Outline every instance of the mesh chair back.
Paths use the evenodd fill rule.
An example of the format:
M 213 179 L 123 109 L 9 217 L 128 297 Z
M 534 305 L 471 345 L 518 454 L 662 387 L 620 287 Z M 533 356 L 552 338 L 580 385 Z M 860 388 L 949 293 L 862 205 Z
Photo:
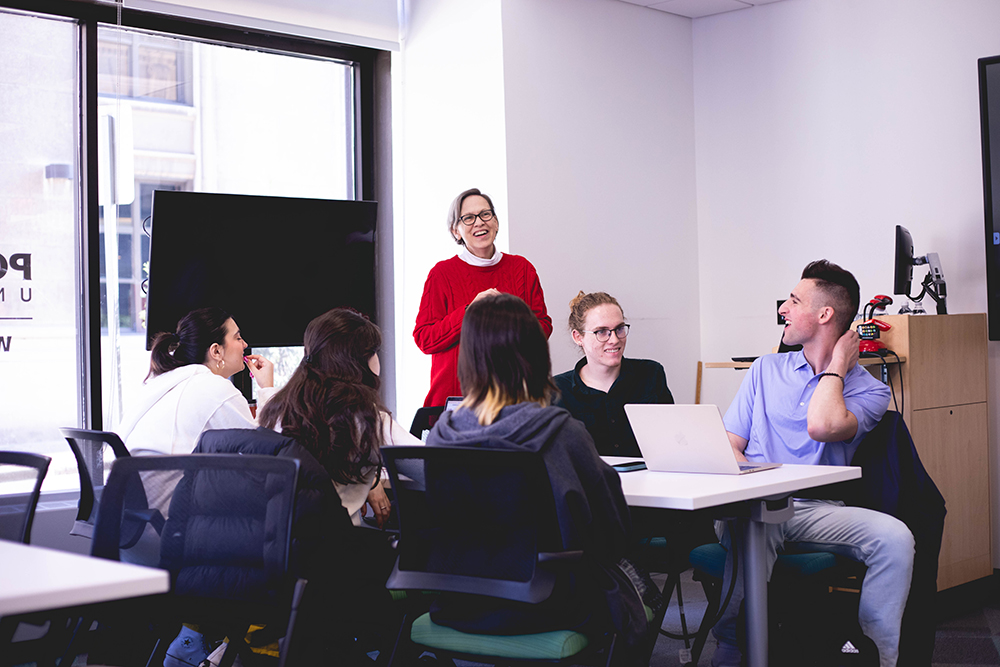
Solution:
M 112 464 L 116 458 L 128 457 L 129 453 L 119 436 L 112 432 L 64 428 L 61 430 L 73 453 L 77 463 L 80 486 L 80 497 L 78 515 L 69 534 L 91 538 L 101 495 Z
M 533 452 L 487 447 L 479 448 L 451 447 L 385 447 L 382 451 L 390 472 L 400 518 L 399 558 L 387 585 L 391 588 L 436 590 L 477 594 L 527 602 L 541 602 L 553 591 L 555 572 L 541 563 L 562 547 L 550 482 L 542 458 Z
M 172 591 L 177 595 L 250 602 L 271 603 L 286 586 L 293 510 L 299 461 L 269 456 L 202 455 L 125 457 L 116 461 L 106 484 L 95 529 L 92 553 L 98 556 L 159 567 L 171 571 Z M 125 538 L 139 526 L 143 528 L 140 539 L 131 545 Z
M 51 459 L 46 456 L 22 452 L 0 451 L 0 482 L 4 482 L 5 490 L 0 507 L 0 539 L 29 543 L 34 514 L 36 509 L 42 483 L 47 473 L 48 467 Z

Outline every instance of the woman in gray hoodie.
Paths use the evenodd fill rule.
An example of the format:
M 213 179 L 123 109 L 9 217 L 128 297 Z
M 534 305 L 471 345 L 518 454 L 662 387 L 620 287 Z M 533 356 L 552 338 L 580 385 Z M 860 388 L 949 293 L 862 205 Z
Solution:
M 620 587 L 616 565 L 628 546 L 629 512 L 617 473 L 601 460 L 585 427 L 563 409 L 549 405 L 554 391 L 547 340 L 535 316 L 525 302 L 513 295 L 501 294 L 483 298 L 469 305 L 463 319 L 458 368 L 464 399 L 457 410 L 444 413 L 429 434 L 427 445 L 470 446 L 501 446 L 541 453 L 551 482 L 564 549 L 584 551 L 588 570 L 539 605 L 493 601 L 471 607 L 468 600 L 443 597 L 432 611 L 433 622 L 469 632 L 537 632 L 604 622 L 628 626 L 628 635 L 645 630 L 641 601 L 625 579 Z M 507 607 L 503 613 L 496 613 L 499 606 Z

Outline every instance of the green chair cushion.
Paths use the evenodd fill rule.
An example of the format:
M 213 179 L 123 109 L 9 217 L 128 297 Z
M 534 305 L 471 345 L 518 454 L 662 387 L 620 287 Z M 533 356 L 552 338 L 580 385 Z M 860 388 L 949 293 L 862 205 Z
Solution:
M 693 568 L 708 575 L 717 579 L 722 579 L 727 555 L 727 551 L 721 544 L 715 543 L 698 546 L 690 551 L 689 556 L 689 561 Z
M 781 577 L 791 576 L 796 577 L 807 577 L 816 573 L 835 567 L 837 563 L 836 555 L 828 552 L 811 552 L 798 554 L 783 554 L 779 555 L 775 564 L 774 573 Z
M 428 612 L 415 619 L 409 636 L 414 643 L 433 648 L 470 654 L 517 659 L 552 660 L 560 660 L 577 654 L 589 645 L 589 640 L 586 635 L 573 631 L 563 630 L 532 634 L 507 636 L 464 633 L 432 622 Z
M 836 566 L 837 560 L 834 554 L 826 552 L 811 552 L 798 554 L 780 554 L 775 564 L 774 573 L 781 577 L 806 577 Z M 703 572 L 717 579 L 722 579 L 726 560 L 727 550 L 718 543 L 702 545 L 692 550 L 689 555 L 689 561 L 696 570 Z

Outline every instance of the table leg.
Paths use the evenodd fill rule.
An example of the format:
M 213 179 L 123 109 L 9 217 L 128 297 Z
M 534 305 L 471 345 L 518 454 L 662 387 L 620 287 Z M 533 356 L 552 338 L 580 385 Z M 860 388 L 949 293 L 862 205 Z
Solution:
M 751 667 L 766 667 L 768 662 L 767 554 L 767 524 L 783 523 L 793 516 L 794 510 L 791 497 L 773 497 L 754 501 L 751 506 L 750 519 L 744 523 L 745 565 L 744 584 L 747 637 L 747 664 Z
M 748 662 L 749 667 L 766 667 L 768 656 L 767 580 L 766 563 L 766 524 L 752 520 L 745 523 L 745 557 L 746 569 L 744 575 Z

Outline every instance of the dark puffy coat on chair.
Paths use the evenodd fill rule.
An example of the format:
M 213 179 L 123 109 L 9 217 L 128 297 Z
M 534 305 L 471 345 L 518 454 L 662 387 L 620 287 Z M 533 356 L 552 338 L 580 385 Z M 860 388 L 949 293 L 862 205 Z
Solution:
M 391 565 L 382 569 L 379 558 L 372 558 L 372 542 L 380 540 L 385 550 L 385 534 L 380 531 L 354 527 L 327 472 L 312 454 L 292 438 L 262 427 L 254 430 L 246 429 L 209 430 L 203 434 L 194 453 L 260 454 L 298 459 L 300 463 L 292 537 L 291 571 L 297 576 L 308 580 L 306 612 L 319 612 L 310 620 L 324 625 L 319 631 L 328 634 L 332 626 L 380 623 L 391 625 L 398 611 L 393 608 L 391 596 L 384 586 Z
M 295 575 L 310 580 L 310 589 L 334 581 L 323 582 L 342 569 L 336 566 L 338 561 L 345 560 L 343 567 L 349 566 L 345 559 L 338 556 L 345 556 L 343 545 L 353 527 L 328 474 L 313 456 L 293 439 L 264 428 L 254 430 L 244 429 L 211 430 L 204 432 L 194 453 L 229 454 L 258 454 L 298 459 L 300 463 L 292 537 L 291 570 Z

